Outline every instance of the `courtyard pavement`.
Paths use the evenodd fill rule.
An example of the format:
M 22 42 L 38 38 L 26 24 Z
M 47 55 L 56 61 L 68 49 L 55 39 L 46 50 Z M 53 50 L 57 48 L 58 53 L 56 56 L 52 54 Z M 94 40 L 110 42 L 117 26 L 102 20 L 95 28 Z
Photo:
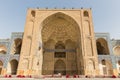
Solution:
M 111 78 L 0 78 L 0 80 L 120 80 L 120 78 L 113 78 L 115 79 Z

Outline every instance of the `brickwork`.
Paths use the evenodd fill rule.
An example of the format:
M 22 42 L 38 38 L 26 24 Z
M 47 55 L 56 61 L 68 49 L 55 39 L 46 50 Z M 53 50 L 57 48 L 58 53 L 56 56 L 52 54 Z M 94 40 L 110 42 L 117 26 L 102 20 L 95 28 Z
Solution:
M 28 9 L 26 20 L 25 28 L 24 32 L 13 32 L 10 39 L 0 39 L 0 73 L 1 75 L 10 74 L 14 75 L 18 74 L 23 75 L 49 75 L 54 74 L 61 73 L 65 75 L 68 74 L 72 75 L 76 74 L 83 75 L 118 75 L 120 72 L 120 40 L 116 40 L 112 39 L 111 41 L 109 33 L 94 33 L 92 18 L 91 9 Z

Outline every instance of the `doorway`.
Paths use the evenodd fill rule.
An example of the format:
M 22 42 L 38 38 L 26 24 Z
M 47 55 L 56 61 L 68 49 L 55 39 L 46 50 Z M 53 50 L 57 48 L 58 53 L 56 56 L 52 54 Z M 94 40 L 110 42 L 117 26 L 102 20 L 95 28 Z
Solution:
M 65 75 L 66 75 L 66 66 L 64 62 L 65 61 L 58 59 L 60 60 L 57 60 L 54 66 L 54 74 L 62 73 L 60 74 Z

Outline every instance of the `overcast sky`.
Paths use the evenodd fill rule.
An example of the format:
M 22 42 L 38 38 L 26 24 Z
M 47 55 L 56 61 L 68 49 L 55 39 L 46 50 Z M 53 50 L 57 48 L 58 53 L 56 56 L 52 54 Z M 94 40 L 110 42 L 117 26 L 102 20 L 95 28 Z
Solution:
M 27 8 L 38 8 L 36 7 L 43 8 L 47 7 L 50 8 L 55 8 L 53 7 L 62 8 L 64 7 L 69 8 L 73 8 L 71 7 L 78 8 L 82 8 L 80 7 L 87 8 L 92 8 L 92 13 L 94 25 L 95 32 L 106 32 L 110 33 L 111 38 L 113 38 L 120 39 L 120 0 L 0 0 L 0 39 L 5 38 L 10 38 L 11 36 L 11 32 L 23 32 L 24 30 L 24 28 L 26 17 Z

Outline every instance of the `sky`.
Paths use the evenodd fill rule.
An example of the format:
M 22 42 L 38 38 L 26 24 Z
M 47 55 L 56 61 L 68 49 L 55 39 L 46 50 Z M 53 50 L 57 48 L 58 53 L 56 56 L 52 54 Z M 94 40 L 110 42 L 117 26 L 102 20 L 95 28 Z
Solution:
M 94 28 L 95 32 L 104 33 L 110 33 L 110 37 L 116 39 L 120 39 L 120 0 L 0 0 L 0 39 L 4 39 L 9 38 L 11 37 L 11 33 L 14 32 L 24 32 L 24 29 L 26 18 L 27 9 L 30 8 L 37 8 L 37 7 L 41 8 L 45 8 L 47 7 L 51 9 L 54 9 L 55 7 L 59 9 L 64 8 L 64 7 L 69 9 L 70 8 L 75 7 L 73 8 L 80 9 L 81 7 L 86 8 L 92 8 L 92 12 Z

